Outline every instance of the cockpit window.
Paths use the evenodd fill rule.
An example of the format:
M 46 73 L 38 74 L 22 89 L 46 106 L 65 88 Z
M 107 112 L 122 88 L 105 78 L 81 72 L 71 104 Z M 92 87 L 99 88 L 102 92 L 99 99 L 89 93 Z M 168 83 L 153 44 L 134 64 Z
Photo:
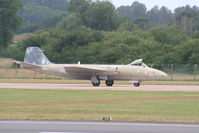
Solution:
M 139 59 L 134 61 L 130 64 L 136 66 L 140 66 L 147 67 L 147 66 L 144 62 L 143 64 L 143 59 Z
M 144 67 L 146 67 L 148 66 L 144 63 L 142 63 L 143 68 Z

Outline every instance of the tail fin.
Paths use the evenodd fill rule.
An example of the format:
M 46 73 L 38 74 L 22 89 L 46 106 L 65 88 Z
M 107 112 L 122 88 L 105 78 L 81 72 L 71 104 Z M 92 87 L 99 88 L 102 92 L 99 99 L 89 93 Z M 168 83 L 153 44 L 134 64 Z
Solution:
M 27 63 L 35 65 L 45 65 L 52 64 L 44 54 L 40 48 L 36 47 L 28 47 L 26 50 L 25 59 L 24 57 L 24 62 Z

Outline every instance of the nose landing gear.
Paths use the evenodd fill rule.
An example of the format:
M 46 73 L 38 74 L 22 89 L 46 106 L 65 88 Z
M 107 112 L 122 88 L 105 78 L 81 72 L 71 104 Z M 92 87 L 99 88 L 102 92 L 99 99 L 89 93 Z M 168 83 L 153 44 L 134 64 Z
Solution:
M 134 85 L 135 87 L 139 87 L 140 86 L 140 82 L 135 82 Z

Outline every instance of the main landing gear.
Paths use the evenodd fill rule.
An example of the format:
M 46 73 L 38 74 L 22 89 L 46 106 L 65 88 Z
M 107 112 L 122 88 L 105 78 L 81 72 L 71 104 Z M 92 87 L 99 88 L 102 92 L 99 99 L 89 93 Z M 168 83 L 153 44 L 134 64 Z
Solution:
M 92 85 L 95 86 L 99 86 L 100 84 L 100 80 L 97 81 L 99 82 L 92 82 Z
M 100 85 L 100 81 L 96 76 L 92 76 L 91 79 L 92 85 L 95 86 L 99 86 Z
M 113 80 L 106 80 L 106 82 L 105 82 L 107 86 L 111 86 L 115 83 L 114 82 Z
M 106 80 L 105 82 L 106 86 L 112 86 L 114 83 L 114 81 L 112 80 Z M 92 85 L 95 86 L 100 86 L 100 80 L 97 81 L 99 82 L 92 82 Z
M 113 86 L 114 82 L 113 80 L 106 80 L 105 82 L 106 86 Z M 100 80 L 98 78 L 96 82 L 93 82 L 92 80 L 92 85 L 95 86 L 100 86 Z M 135 87 L 139 87 L 140 85 L 140 81 L 136 82 L 133 83 Z

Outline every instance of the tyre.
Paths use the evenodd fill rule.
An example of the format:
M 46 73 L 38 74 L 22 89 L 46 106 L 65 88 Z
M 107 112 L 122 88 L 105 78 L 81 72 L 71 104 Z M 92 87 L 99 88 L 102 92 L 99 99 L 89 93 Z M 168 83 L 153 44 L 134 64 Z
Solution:
M 113 80 L 106 80 L 106 82 L 105 82 L 107 86 L 111 86 L 115 83 L 114 82 Z
M 140 82 L 138 82 L 134 83 L 135 88 L 136 87 L 139 87 L 140 86 Z
M 95 86 L 100 86 L 100 80 L 98 83 L 92 82 L 92 85 Z

